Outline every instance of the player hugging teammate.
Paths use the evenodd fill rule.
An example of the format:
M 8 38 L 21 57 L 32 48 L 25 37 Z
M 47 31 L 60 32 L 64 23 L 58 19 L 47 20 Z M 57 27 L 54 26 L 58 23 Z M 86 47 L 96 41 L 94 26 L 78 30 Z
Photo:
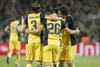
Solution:
M 77 27 L 76 29 L 74 25 L 74 21 L 72 17 L 72 16 L 69 15 L 68 12 L 67 8 L 64 6 L 58 7 L 60 8 L 56 10 L 52 10 L 54 11 L 49 15 L 48 15 L 41 13 L 41 8 L 40 4 L 35 2 L 35 3 L 32 4 L 32 10 L 33 12 L 27 15 L 28 16 L 24 19 L 22 15 L 22 18 L 21 23 L 19 31 L 27 34 L 26 43 L 26 58 L 27 62 L 26 67 L 32 67 L 32 61 L 35 60 L 36 60 L 37 64 L 37 67 L 42 67 L 42 60 L 45 63 L 46 67 L 64 67 L 64 64 L 65 60 L 68 66 L 69 67 L 75 67 L 72 62 L 72 61 L 74 57 L 74 53 L 76 45 L 75 38 L 74 34 L 79 34 L 79 30 Z M 60 61 L 60 62 L 57 66 L 58 61 Z

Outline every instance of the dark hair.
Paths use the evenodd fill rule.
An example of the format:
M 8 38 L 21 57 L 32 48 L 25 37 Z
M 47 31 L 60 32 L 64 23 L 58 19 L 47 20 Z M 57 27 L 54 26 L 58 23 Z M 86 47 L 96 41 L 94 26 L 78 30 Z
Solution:
M 58 14 L 58 9 L 57 8 L 53 8 L 52 10 L 51 8 L 51 13 L 55 13 Z
M 68 15 L 69 14 L 69 10 L 68 7 L 67 7 L 63 5 L 64 6 L 59 7 L 59 11 L 64 15 Z
M 41 8 L 39 3 L 35 2 L 36 3 L 33 3 L 31 7 L 33 12 L 37 13 L 40 12 Z

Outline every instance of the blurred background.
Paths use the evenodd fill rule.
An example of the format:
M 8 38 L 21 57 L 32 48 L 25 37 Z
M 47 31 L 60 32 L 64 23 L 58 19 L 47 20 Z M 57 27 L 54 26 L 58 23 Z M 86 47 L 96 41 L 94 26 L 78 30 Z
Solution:
M 42 8 L 42 12 L 47 13 L 49 13 L 51 9 L 56 8 L 54 7 L 58 7 L 62 5 L 66 5 L 70 10 L 70 14 L 74 17 L 75 23 L 79 28 L 81 32 L 80 33 L 78 36 L 78 44 L 76 52 L 76 56 L 100 56 L 100 0 L 0 0 L 0 45 L 6 45 L 4 44 L 8 45 L 9 35 L 9 34 L 4 31 L 4 29 L 10 22 L 14 15 L 15 16 L 21 17 L 22 15 L 26 16 L 27 14 L 31 12 L 31 4 L 36 1 L 40 3 Z M 7 53 L 8 49 L 9 48 L 5 48 L 5 50 L 4 49 L 4 47 L 0 48 L 0 51 L 3 51 L 1 50 L 6 51 L 4 52 L 6 53 L 0 52 L 1 56 L 2 55 Z M 22 44 L 24 50 L 21 51 L 23 55 L 24 53 L 25 55 L 25 43 L 24 46 Z M 95 63 L 94 66 L 96 67 L 95 65 L 99 65 L 97 67 L 100 67 L 100 66 L 99 62 L 98 62 L 94 61 L 96 62 L 92 62 Z M 25 42 L 24 37 L 22 37 L 22 42 Z M 94 67 L 92 66 L 92 65 L 87 67 L 89 67 Z M 75 61 L 79 61 L 81 60 L 77 60 Z M 78 67 L 82 67 L 81 65 Z M 95 60 L 94 57 L 93 60 Z M 98 59 L 97 57 L 96 61 Z M 85 59 L 87 59 L 86 57 Z M 86 67 L 87 66 L 83 66 Z M 91 64 L 91 61 L 90 62 Z
M 42 12 L 49 13 L 51 9 L 56 8 L 54 7 L 58 7 L 62 5 L 67 5 L 65 6 L 69 7 L 71 15 L 74 17 L 76 25 L 79 26 L 79 27 L 81 31 L 80 35 L 78 37 L 79 39 L 78 40 L 79 42 L 84 40 L 84 38 L 88 38 L 89 40 L 90 41 L 95 42 L 99 42 L 100 40 L 100 1 L 98 0 L 47 0 L 49 1 L 45 0 L 35 0 L 40 3 L 42 7 Z M 12 17 L 13 16 L 17 16 L 21 17 L 21 15 L 26 15 L 31 12 L 31 8 L 30 8 L 32 3 L 36 1 L 34 0 L 0 0 L 0 33 L 1 31 L 0 36 L 0 42 L 3 42 L 8 41 L 8 37 L 7 33 L 4 32 L 4 30 L 5 26 L 9 24 L 10 20 Z

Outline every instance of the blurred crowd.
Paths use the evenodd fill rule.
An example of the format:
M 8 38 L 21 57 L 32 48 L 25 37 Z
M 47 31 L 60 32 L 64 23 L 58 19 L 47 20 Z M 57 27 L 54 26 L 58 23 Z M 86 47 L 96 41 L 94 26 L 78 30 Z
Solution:
M 87 37 L 89 41 L 95 42 L 99 41 L 100 43 L 100 0 L 0 0 L 0 39 L 1 43 L 3 41 L 7 41 L 8 36 L 9 37 L 8 33 L 4 32 L 4 28 L 9 24 L 12 17 L 15 16 L 21 17 L 21 15 L 26 15 L 31 12 L 31 4 L 36 1 L 37 1 L 41 4 L 42 10 L 42 12 L 49 13 L 50 10 L 56 7 L 58 7 L 62 5 L 66 5 L 70 10 L 70 14 L 74 17 L 76 25 L 79 27 L 81 32 L 80 33 L 78 36 L 78 41 L 82 41 L 82 38 Z

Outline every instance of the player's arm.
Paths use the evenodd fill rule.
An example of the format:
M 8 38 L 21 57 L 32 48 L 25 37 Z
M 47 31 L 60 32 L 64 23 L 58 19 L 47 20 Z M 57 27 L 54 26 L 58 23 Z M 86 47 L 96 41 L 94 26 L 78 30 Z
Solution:
M 23 19 L 19 20 L 19 23 L 17 27 L 17 31 L 20 32 L 21 32 L 21 20 Z
M 26 29 L 25 32 L 27 34 L 37 34 L 41 32 L 43 30 L 44 26 L 42 23 L 37 29 L 32 30 Z
M 5 31 L 9 33 L 10 32 L 9 27 L 8 25 L 4 30 Z
M 67 27 L 65 29 L 67 33 L 72 34 L 79 34 L 79 29 L 77 27 L 76 30 L 72 30 Z
M 66 24 L 68 24 L 68 28 L 72 29 L 73 30 L 77 29 L 76 28 L 75 22 L 73 17 L 69 15 L 65 21 Z
M 79 30 L 78 27 L 77 28 L 75 28 L 75 24 L 74 24 L 75 22 L 74 22 L 74 19 L 72 18 L 72 16 L 68 16 L 68 17 L 65 22 L 66 24 L 68 24 L 68 28 L 72 29 L 72 30 L 75 30 L 75 31 L 71 31 L 71 33 L 75 33 L 75 31 L 77 31 L 77 33 L 76 34 L 79 34 Z M 68 30 L 68 29 L 67 29 Z M 75 29 L 76 29 L 76 30 Z
M 79 34 L 79 29 L 77 27 L 76 30 L 72 30 L 67 27 L 69 25 L 65 24 L 62 20 L 62 28 L 66 30 L 67 33 L 72 34 Z
M 20 32 L 25 32 L 25 30 L 27 26 L 27 19 L 26 17 L 25 22 L 23 17 L 22 15 L 21 24 L 22 25 L 19 25 Z

